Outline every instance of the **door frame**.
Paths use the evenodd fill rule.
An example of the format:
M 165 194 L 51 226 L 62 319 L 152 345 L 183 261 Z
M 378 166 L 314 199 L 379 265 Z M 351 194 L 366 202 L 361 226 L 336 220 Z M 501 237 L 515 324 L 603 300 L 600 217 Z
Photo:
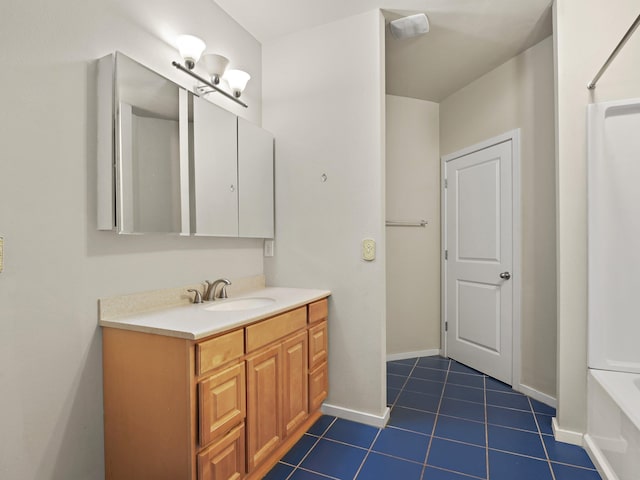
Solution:
M 512 240 L 512 286 L 513 290 L 512 315 L 512 389 L 521 390 L 521 314 L 522 274 L 521 265 L 522 257 L 521 194 L 521 158 L 520 129 L 518 128 L 480 142 L 447 155 L 441 156 L 441 318 L 441 354 L 447 356 L 447 347 L 445 325 L 447 314 L 447 300 L 446 296 L 447 274 L 445 255 L 445 249 L 447 249 L 447 213 L 445 182 L 446 163 L 455 159 L 504 142 L 511 141 L 512 149 L 512 227 L 513 231 Z

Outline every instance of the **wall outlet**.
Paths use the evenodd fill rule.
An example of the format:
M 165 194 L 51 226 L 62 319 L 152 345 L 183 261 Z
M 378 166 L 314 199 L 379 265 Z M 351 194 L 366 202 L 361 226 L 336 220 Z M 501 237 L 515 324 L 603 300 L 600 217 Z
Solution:
M 274 255 L 274 240 L 269 239 L 265 239 L 264 242 L 264 257 L 273 257 Z
M 362 256 L 363 260 L 368 261 L 374 261 L 376 254 L 376 245 L 375 240 L 371 239 L 364 239 L 362 242 Z

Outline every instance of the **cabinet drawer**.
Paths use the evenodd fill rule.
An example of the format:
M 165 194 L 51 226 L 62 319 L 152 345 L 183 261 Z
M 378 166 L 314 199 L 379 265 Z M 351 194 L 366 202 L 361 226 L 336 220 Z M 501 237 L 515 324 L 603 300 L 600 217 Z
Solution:
M 242 357 L 244 353 L 244 334 L 242 329 L 196 344 L 196 367 L 198 376 L 204 374 L 232 360 Z
M 322 403 L 328 394 L 328 364 L 325 362 L 309 373 L 309 412 L 313 412 L 317 410 L 321 407 Z
M 220 440 L 204 451 L 197 455 L 198 471 L 198 480 L 239 480 L 244 477 L 245 471 L 245 428 L 243 423 L 230 432 Z
M 198 384 L 199 404 L 199 423 L 200 445 L 204 446 L 219 437 L 235 425 L 243 421 L 246 415 L 246 389 L 245 362 L 224 370 L 206 379 Z
M 309 369 L 311 370 L 327 360 L 328 352 L 327 321 L 325 321 L 309 328 Z
M 297 331 L 305 327 L 307 319 L 306 311 L 306 307 L 302 307 L 257 323 L 246 328 L 246 343 L 247 353 L 251 352 L 263 346 Z
M 328 315 L 328 303 L 327 298 L 319 301 L 309 304 L 308 308 L 309 310 L 309 323 L 314 323 L 321 320 L 326 319 Z

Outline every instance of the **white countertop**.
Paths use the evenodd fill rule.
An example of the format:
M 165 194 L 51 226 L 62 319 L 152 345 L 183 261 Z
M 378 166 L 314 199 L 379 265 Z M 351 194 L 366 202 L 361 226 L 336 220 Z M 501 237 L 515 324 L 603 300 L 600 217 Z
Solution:
M 219 300 L 183 306 L 107 320 L 99 320 L 99 326 L 106 327 L 124 329 L 194 340 L 200 339 L 245 325 L 292 309 L 329 296 L 332 292 L 325 290 L 269 287 L 263 289 L 248 291 L 227 300 Z M 274 302 L 262 307 L 243 310 L 221 311 L 209 311 L 205 308 L 241 298 L 272 298 Z

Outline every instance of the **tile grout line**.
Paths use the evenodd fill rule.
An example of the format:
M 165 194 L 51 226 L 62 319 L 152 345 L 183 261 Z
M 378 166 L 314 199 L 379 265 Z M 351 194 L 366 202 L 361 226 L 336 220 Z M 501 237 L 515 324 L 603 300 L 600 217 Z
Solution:
M 373 446 L 377 440 L 382 431 L 382 428 L 378 428 L 378 431 L 376 435 L 370 445 L 362 461 L 353 478 L 354 480 L 357 479 L 357 478 L 361 471 L 364 465 L 372 450 Z
M 301 465 L 305 459 L 309 456 L 311 452 L 316 446 L 335 422 L 337 421 L 337 417 L 334 418 L 329 424 L 317 438 L 312 446 L 302 458 L 290 473 L 284 480 L 289 480 L 293 476 L 295 472 L 298 468 L 302 469 Z M 316 473 L 318 472 L 313 472 Z
M 393 405 L 389 406 L 390 410 L 396 405 L 398 400 L 404 389 L 411 375 L 415 369 L 420 358 L 421 357 L 416 357 L 415 361 L 410 371 L 398 392 L 398 394 L 394 400 Z M 388 377 L 388 372 L 387 375 Z
M 449 363 L 446 372 L 442 390 L 438 404 L 437 410 L 435 414 L 434 422 L 429 439 L 427 450 L 425 455 L 424 462 L 420 478 L 423 479 L 426 471 L 427 466 L 427 462 L 431 449 L 436 428 L 438 421 L 439 414 L 442 402 L 444 397 L 444 393 L 446 388 L 450 370 L 452 365 L 451 359 L 447 359 Z
M 540 427 L 538 421 L 538 419 L 535 413 L 535 410 L 531 401 L 530 397 L 527 397 L 528 403 L 529 403 L 538 432 L 537 432 L 542 445 L 547 462 L 551 475 L 551 480 L 556 480 L 555 474 L 552 465 Z
M 485 430 L 485 450 L 486 472 L 486 476 L 487 480 L 490 480 L 489 450 L 489 443 L 488 424 L 489 426 L 488 417 L 487 398 L 486 379 L 486 375 L 483 380 L 483 384 L 484 388 L 483 390 L 484 394 L 484 412 L 485 420 L 484 424 Z

